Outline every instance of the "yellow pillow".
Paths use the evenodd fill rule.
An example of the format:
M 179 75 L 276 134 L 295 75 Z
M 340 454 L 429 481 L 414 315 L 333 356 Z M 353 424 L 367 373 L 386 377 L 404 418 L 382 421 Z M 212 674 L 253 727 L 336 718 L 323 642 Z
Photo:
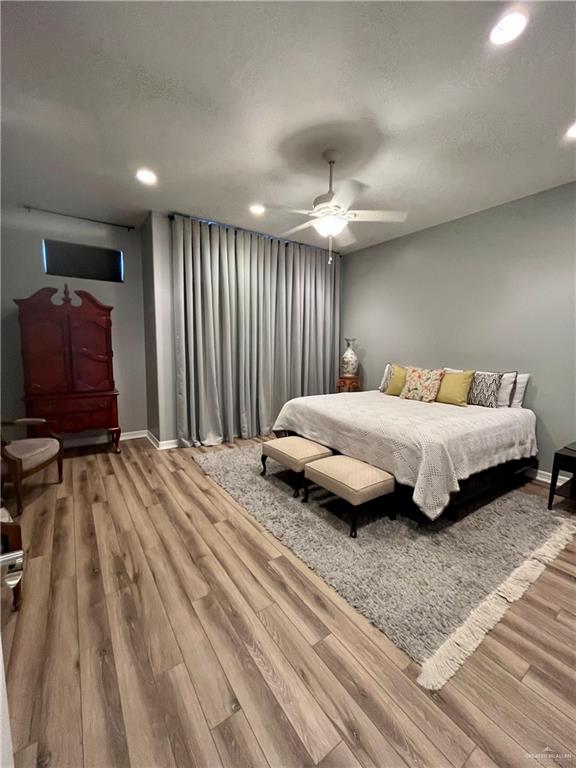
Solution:
M 445 372 L 435 401 L 460 406 L 467 406 L 468 395 L 475 372 L 471 370 L 456 373 L 454 372 Z
M 403 389 L 406 381 L 407 369 L 397 364 L 393 364 L 391 377 L 385 393 L 387 395 L 399 396 Z

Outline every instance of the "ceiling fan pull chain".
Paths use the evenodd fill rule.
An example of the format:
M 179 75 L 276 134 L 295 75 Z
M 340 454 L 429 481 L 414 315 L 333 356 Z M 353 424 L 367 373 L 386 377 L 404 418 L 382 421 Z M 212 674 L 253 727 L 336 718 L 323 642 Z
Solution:
M 329 236 L 328 241 L 329 248 L 328 251 L 328 265 L 331 265 L 333 261 L 332 247 L 332 243 L 333 239 L 332 236 Z

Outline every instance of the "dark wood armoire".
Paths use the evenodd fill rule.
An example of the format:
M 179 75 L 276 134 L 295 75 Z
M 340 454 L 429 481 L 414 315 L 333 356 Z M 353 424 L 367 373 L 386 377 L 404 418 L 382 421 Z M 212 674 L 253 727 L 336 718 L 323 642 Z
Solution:
M 73 304 L 66 284 L 62 301 L 58 304 L 51 301 L 59 289 L 43 288 L 28 298 L 14 300 L 18 304 L 24 377 L 26 412 L 27 417 L 41 417 L 47 419 L 56 432 L 75 433 L 90 430 L 108 429 L 117 452 L 121 432 L 118 422 L 117 399 L 118 393 L 114 388 L 111 334 L 111 307 L 104 305 L 88 292 L 80 290 L 74 292 L 82 302 L 78 305 Z

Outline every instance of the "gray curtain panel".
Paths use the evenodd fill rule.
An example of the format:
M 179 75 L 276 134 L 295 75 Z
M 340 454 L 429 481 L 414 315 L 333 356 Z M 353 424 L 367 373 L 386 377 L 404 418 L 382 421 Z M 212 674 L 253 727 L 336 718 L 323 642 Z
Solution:
M 281 406 L 292 397 L 333 392 L 338 369 L 340 305 L 340 260 L 337 256 L 329 265 L 327 251 L 175 215 L 172 226 L 172 245 L 177 385 L 177 427 L 180 443 L 214 445 L 238 436 L 245 438 L 269 433 Z

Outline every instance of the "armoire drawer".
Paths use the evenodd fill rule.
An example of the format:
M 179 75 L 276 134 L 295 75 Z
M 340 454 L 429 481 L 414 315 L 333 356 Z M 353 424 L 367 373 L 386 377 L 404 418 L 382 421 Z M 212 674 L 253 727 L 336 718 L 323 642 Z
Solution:
M 86 413 L 110 411 L 113 405 L 114 398 L 109 396 L 92 396 L 88 397 L 77 398 L 45 399 L 35 399 L 33 402 L 34 415 L 45 418 L 59 414 L 80 413 Z

